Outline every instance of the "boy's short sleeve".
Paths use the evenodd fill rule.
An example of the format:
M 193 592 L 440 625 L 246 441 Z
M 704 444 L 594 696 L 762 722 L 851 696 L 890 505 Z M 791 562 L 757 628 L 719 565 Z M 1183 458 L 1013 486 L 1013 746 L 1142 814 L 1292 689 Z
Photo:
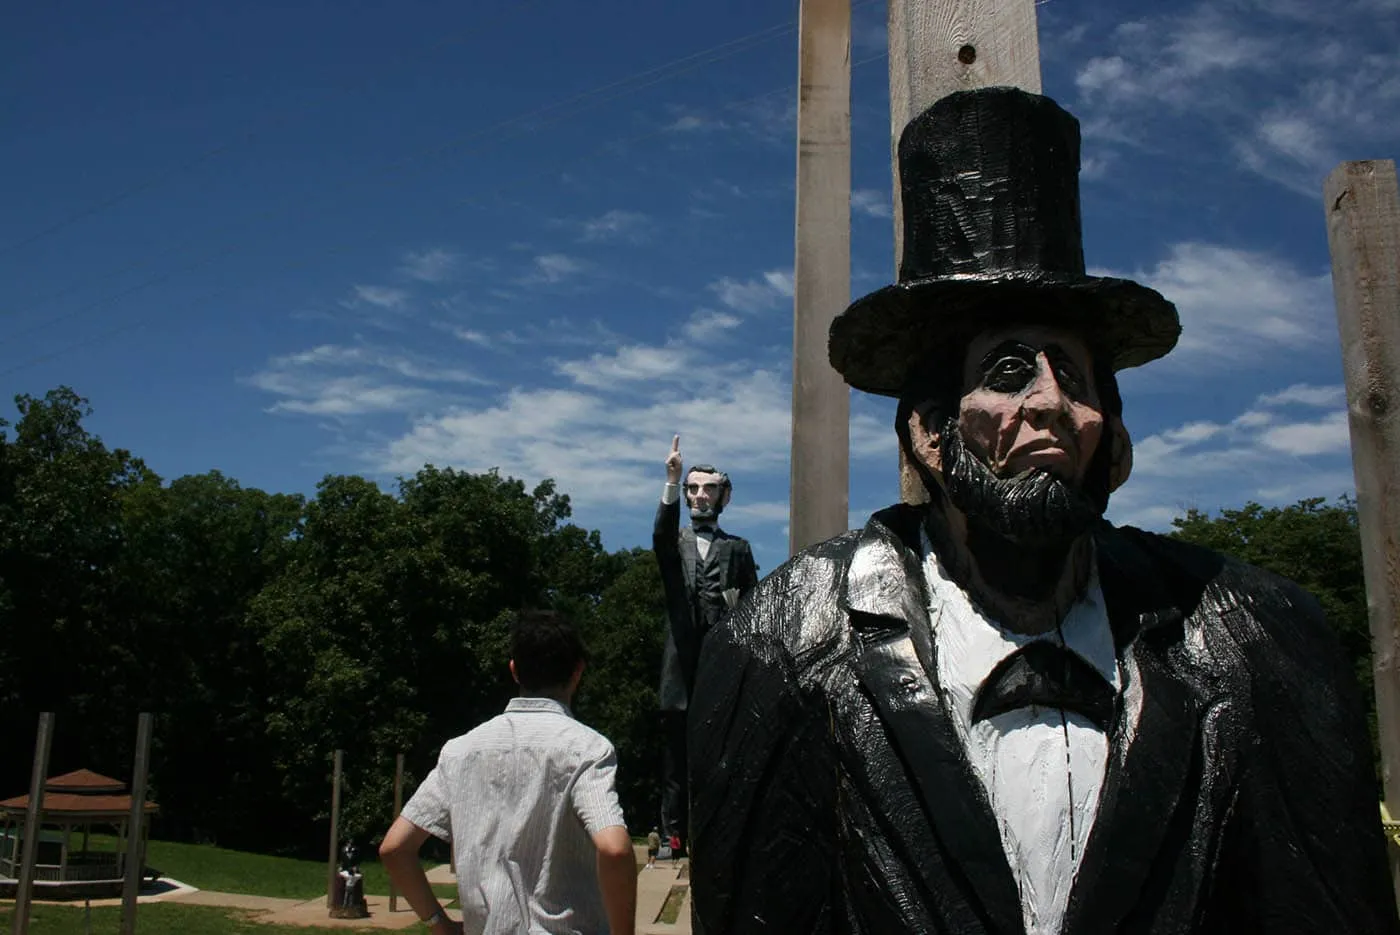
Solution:
M 625 821 L 616 792 L 616 753 L 610 743 L 600 756 L 587 762 L 583 765 L 573 786 L 572 801 L 574 809 L 588 833 L 593 835 L 610 826 L 625 826 Z
M 403 808 L 401 816 L 416 826 L 444 841 L 451 842 L 450 803 L 441 761 L 427 776 Z

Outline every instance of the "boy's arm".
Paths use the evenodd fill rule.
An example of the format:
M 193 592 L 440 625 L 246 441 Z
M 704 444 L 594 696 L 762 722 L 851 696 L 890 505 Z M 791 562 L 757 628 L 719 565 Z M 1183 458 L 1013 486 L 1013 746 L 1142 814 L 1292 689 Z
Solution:
M 597 872 L 605 910 L 612 935 L 635 935 L 637 869 L 631 840 L 624 826 L 614 825 L 603 829 L 591 836 L 597 851 Z
M 463 931 L 462 923 L 448 918 L 433 892 L 419 859 L 419 850 L 431 833 L 400 816 L 391 825 L 379 850 L 380 859 L 395 887 L 401 892 L 420 920 L 425 921 L 437 917 L 430 929 L 432 935 L 460 935 Z

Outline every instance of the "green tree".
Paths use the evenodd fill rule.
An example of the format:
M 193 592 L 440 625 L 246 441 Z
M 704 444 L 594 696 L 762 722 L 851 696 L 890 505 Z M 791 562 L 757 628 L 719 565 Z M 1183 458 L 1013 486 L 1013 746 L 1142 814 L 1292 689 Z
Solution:
M 0 615 L 0 733 L 24 750 L 39 711 L 55 711 L 59 719 L 51 757 L 56 768 L 89 767 L 129 774 L 136 713 L 151 703 L 151 681 L 142 661 L 155 636 L 137 625 L 138 614 L 119 571 L 126 538 L 122 512 L 125 495 L 160 482 L 141 460 L 123 449 L 110 449 L 81 425 L 90 412 L 87 401 L 65 386 L 38 398 L 22 394 L 15 399 L 19 414 L 11 439 L 0 422 Z M 0 757 L 0 780 L 8 790 L 27 786 L 28 756 Z
M 575 704 L 579 718 L 608 737 L 618 751 L 619 794 L 631 829 L 647 829 L 659 816 L 662 745 L 657 692 L 664 636 L 665 606 L 659 568 L 651 550 L 636 549 L 615 554 L 612 561 L 624 567 L 603 591 L 595 609 L 579 617 L 592 658 Z

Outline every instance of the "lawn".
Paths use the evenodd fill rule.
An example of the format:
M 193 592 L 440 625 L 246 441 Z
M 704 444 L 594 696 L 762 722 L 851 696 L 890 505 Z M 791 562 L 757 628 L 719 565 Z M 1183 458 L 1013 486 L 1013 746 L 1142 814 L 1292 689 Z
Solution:
M 153 840 L 148 843 L 146 863 L 166 876 L 202 890 L 298 899 L 309 899 L 326 892 L 327 862 L 256 854 L 211 846 Z M 387 875 L 377 860 L 364 859 L 360 865 L 367 895 L 387 896 L 389 891 Z M 93 834 L 90 848 L 95 849 L 115 849 L 115 838 Z M 435 886 L 434 890 L 443 901 L 456 899 L 456 886 Z M 425 868 L 433 865 L 425 861 Z
M 252 921 L 237 910 L 165 902 L 141 904 L 138 909 L 138 932 L 142 935 L 289 935 L 345 935 L 346 930 L 342 928 L 273 925 Z M 40 905 L 30 907 L 30 935 L 87 935 L 83 906 Z M 91 932 L 100 935 L 118 932 L 120 928 L 121 907 L 97 907 L 91 910 Z M 0 904 L 0 931 L 8 932 L 12 926 L 13 904 Z

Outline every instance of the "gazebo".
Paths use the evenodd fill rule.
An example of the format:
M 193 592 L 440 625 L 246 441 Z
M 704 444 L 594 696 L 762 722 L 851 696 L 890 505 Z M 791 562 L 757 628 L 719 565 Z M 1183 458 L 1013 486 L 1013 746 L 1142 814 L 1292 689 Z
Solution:
M 128 832 L 139 835 L 143 875 L 150 816 L 159 810 L 155 802 L 145 802 L 139 829 L 129 829 L 132 799 L 123 783 L 84 768 L 52 778 L 45 783 L 41 806 L 39 839 L 34 873 L 35 895 L 41 898 L 94 898 L 121 895 Z M 0 897 L 14 897 L 22 854 L 22 837 L 29 800 L 28 794 L 0 801 Z M 89 846 L 92 826 L 116 828 L 117 836 L 115 851 L 90 851 Z M 71 847 L 74 830 L 81 829 L 81 847 L 75 850 Z

